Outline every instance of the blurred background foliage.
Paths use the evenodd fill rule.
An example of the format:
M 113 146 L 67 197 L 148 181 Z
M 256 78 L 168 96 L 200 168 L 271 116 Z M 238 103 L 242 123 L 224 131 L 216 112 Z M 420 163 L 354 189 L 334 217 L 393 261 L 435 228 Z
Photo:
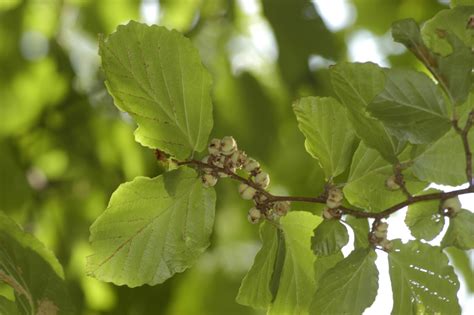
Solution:
M 119 184 L 140 175 L 155 176 L 163 171 L 151 152 L 133 140 L 134 125 L 129 118 L 116 109 L 104 88 L 97 45 L 98 34 L 109 34 L 120 24 L 132 19 L 178 29 L 192 39 L 200 51 L 204 63 L 214 77 L 214 107 L 215 125 L 213 136 L 233 135 L 244 150 L 261 161 L 272 176 L 272 192 L 307 195 L 320 194 L 323 184 L 322 170 L 304 149 L 304 140 L 298 129 L 291 105 L 296 98 L 307 95 L 328 95 L 332 94 L 326 68 L 337 61 L 373 61 L 385 66 L 421 67 L 400 45 L 392 43 L 389 31 L 391 21 L 411 16 L 421 23 L 447 6 L 446 1 L 426 0 L 318 0 L 141 0 L 0 0 L 0 209 L 12 217 L 53 250 L 64 267 L 68 284 L 79 314 L 254 314 L 259 313 L 234 302 L 241 280 L 259 247 L 257 227 L 248 225 L 245 214 L 250 204 L 238 198 L 235 183 L 224 181 L 218 186 L 217 218 L 212 245 L 195 267 L 155 287 L 128 288 L 110 285 L 85 276 L 84 269 L 85 257 L 89 254 L 88 227 L 106 207 L 110 195 Z M 11 294 L 7 287 L 0 285 L 0 294 Z M 296 205 L 300 210 L 309 206 Z

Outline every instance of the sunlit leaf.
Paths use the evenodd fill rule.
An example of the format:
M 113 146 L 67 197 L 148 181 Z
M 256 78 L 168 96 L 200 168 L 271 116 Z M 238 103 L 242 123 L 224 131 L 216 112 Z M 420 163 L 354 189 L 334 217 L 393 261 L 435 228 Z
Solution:
M 429 241 L 436 237 L 442 230 L 444 225 L 444 216 L 439 213 L 440 200 L 431 200 L 429 201 L 421 202 L 410 205 L 406 214 L 405 222 L 414 237 L 418 239 L 423 239 Z M 430 189 L 422 193 L 425 194 L 440 192 L 434 189 Z
M 326 178 L 333 178 L 345 171 L 350 162 L 352 151 L 356 143 L 355 133 L 348 127 L 349 123 L 344 109 L 338 101 L 332 98 L 305 97 L 297 101 L 293 106 L 299 125 L 300 129 L 306 138 L 305 146 L 307 151 L 315 158 L 318 159 L 326 175 Z
M 452 267 L 448 265 L 448 260 L 438 247 L 434 247 L 417 241 L 411 241 L 404 245 L 400 240 L 393 240 L 394 249 L 389 253 L 389 268 L 394 300 L 392 314 L 398 314 L 402 315 L 417 314 L 416 310 L 417 304 L 422 304 L 428 313 L 454 314 L 460 314 L 460 309 L 456 295 L 459 288 L 459 283 Z
M 199 178 L 194 170 L 185 168 L 169 172 L 154 178 L 138 177 L 132 181 L 121 185 L 112 195 L 108 208 L 92 225 L 90 240 L 92 244 L 93 254 L 87 258 L 87 272 L 98 279 L 119 284 L 125 284 L 131 287 L 147 284 L 152 285 L 163 282 L 177 273 L 189 268 L 209 245 L 209 238 L 212 231 L 214 219 L 215 193 L 213 188 L 204 188 Z
M 351 204 L 361 208 L 376 212 L 381 211 L 388 207 L 405 200 L 406 196 L 399 190 L 395 191 L 388 190 L 384 182 L 393 174 L 393 167 L 375 150 L 368 148 L 362 143 L 361 143 L 355 153 L 353 159 L 349 176 L 348 181 L 343 190 L 344 195 Z M 418 181 L 406 171 L 405 178 L 407 189 L 413 194 L 424 188 L 427 185 Z
M 133 21 L 126 25 L 119 26 L 116 32 L 100 43 L 100 52 L 102 59 L 102 65 L 107 79 L 106 84 L 118 107 L 132 116 L 139 126 L 135 134 L 137 141 L 146 146 L 161 149 L 181 159 L 187 158 L 195 151 L 202 151 L 205 147 L 212 125 L 212 105 L 210 97 L 211 77 L 201 63 L 198 51 L 192 45 L 190 41 L 177 32 L 158 26 L 148 26 Z

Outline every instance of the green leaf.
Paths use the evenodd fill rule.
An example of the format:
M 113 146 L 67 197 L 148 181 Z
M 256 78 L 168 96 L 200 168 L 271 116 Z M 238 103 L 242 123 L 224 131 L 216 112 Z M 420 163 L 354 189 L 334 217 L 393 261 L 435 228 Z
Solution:
M 467 250 L 474 249 L 474 214 L 468 210 L 463 209 L 450 219 L 449 227 L 441 243 L 442 247 L 454 246 L 460 249 Z
M 17 306 L 16 306 L 15 302 L 9 300 L 2 296 L 0 296 L 0 315 L 21 315 L 21 314 L 18 310 Z
M 273 270 L 270 281 L 269 285 L 272 296 L 272 303 L 277 295 L 279 289 L 281 276 L 282 274 L 285 261 L 286 257 L 286 243 L 284 234 L 281 229 L 277 229 L 277 247 L 274 264 L 273 265 Z
M 422 38 L 420 30 L 417 23 L 412 19 L 405 19 L 394 23 L 392 27 L 392 33 L 394 40 L 403 44 L 417 56 L 436 76 L 447 89 L 450 97 L 456 104 L 461 104 L 467 97 L 472 81 L 471 70 L 473 67 L 473 56 L 469 47 L 459 40 L 457 36 L 450 32 L 447 32 L 445 28 L 441 29 L 436 28 L 436 36 L 440 37 L 437 42 L 442 40 L 441 36 L 446 38 L 451 46 L 451 52 L 444 56 L 433 54 L 425 44 Z
M 21 168 L 10 147 L 5 143 L 0 142 L 0 187 L 0 210 L 7 212 L 19 211 L 27 204 L 31 197 L 32 193 L 31 189 L 27 181 L 25 171 Z
M 466 159 L 461 138 L 453 129 L 426 149 L 423 153 L 416 157 L 412 165 L 411 170 L 416 177 L 424 181 L 453 186 L 461 185 L 467 181 L 465 171 Z M 469 143 L 474 143 L 474 133 L 469 133 Z
M 346 227 L 338 220 L 333 219 L 331 220 L 324 220 L 321 224 L 317 226 L 311 239 L 311 247 L 316 256 L 326 256 L 334 254 L 339 251 L 342 247 L 346 245 L 349 240 L 349 236 Z
M 310 307 L 310 314 L 362 314 L 364 310 L 374 302 L 378 288 L 378 271 L 376 267 L 375 262 L 377 256 L 373 250 L 369 249 L 359 249 L 354 251 L 346 258 L 338 263 L 331 269 L 325 273 L 320 282 Z
M 346 116 L 345 110 L 337 100 L 329 97 L 304 97 L 294 103 L 293 108 L 299 124 L 299 128 L 306 138 L 305 145 L 306 149 L 314 158 L 318 159 L 325 173 L 327 179 L 335 177 L 344 172 L 350 163 L 352 151 L 357 141 L 354 132 L 348 126 L 349 122 Z
M 301 211 L 293 211 L 280 219 L 281 228 L 283 232 L 285 241 L 286 253 L 277 293 L 269 309 L 268 314 L 307 314 L 309 305 L 315 289 L 315 285 L 313 264 L 316 258 L 313 254 L 310 248 L 310 240 L 313 230 L 321 221 L 320 217 L 310 214 L 312 213 Z
M 404 245 L 400 240 L 393 240 L 394 249 L 389 253 L 389 269 L 392 286 L 393 298 L 393 306 L 392 315 L 398 314 L 402 315 L 417 314 L 416 311 L 417 304 L 422 304 L 428 313 L 453 314 L 460 314 L 460 307 L 458 303 L 456 294 L 459 288 L 459 283 L 452 267 L 448 265 L 448 258 L 440 251 L 439 247 L 435 247 L 416 241 L 411 241 Z
M 474 0 L 451 0 L 450 2 L 451 7 L 461 6 L 465 5 L 468 6 L 474 6 Z
M 358 137 L 369 147 L 375 149 L 380 152 L 385 159 L 391 162 L 396 162 L 396 156 L 404 149 L 404 142 L 399 140 L 391 134 L 381 122 L 373 118 L 367 113 L 366 108 L 372 101 L 384 88 L 385 77 L 382 69 L 373 63 L 340 63 L 330 68 L 331 81 L 336 94 L 348 111 L 348 117 Z
M 176 31 L 170 31 L 163 27 L 146 25 L 132 21 L 126 25 L 122 25 L 105 40 L 100 40 L 100 53 L 106 78 L 106 85 L 116 104 L 120 109 L 130 114 L 139 125 L 135 133 L 136 140 L 145 146 L 161 149 L 181 159 L 187 158 L 195 151 L 200 151 L 204 149 L 213 124 L 212 115 L 212 105 L 210 96 L 211 82 L 210 75 L 201 63 L 198 51 L 189 40 Z
M 261 250 L 257 253 L 253 265 L 243 280 L 236 299 L 238 303 L 260 309 L 269 307 L 269 314 L 283 314 L 294 310 L 297 314 L 306 313 L 310 300 L 315 288 L 313 264 L 316 257 L 312 254 L 310 247 L 310 239 L 312 231 L 322 220 L 318 217 L 304 211 L 293 211 L 280 220 L 280 235 L 274 226 L 266 223 L 261 226 L 260 233 L 263 244 Z
M 160 283 L 192 266 L 209 245 L 209 239 L 213 228 L 215 205 L 215 192 L 213 188 L 204 188 L 195 171 L 188 168 L 181 168 L 153 178 L 137 177 L 133 181 L 121 185 L 112 195 L 108 208 L 92 225 L 90 240 L 92 244 L 93 254 L 88 257 L 86 272 L 100 280 L 133 287 L 145 284 L 154 285 Z
M 410 70 L 391 69 L 385 71 L 386 77 L 384 90 L 372 101 L 367 108 L 374 117 L 380 119 L 400 140 L 407 140 L 414 144 L 427 143 L 431 142 L 439 138 L 447 132 L 451 126 L 445 102 L 441 93 L 432 80 L 422 73 Z
M 339 251 L 334 254 L 328 256 L 318 257 L 315 262 L 314 265 L 315 279 L 316 287 L 320 286 L 319 285 L 319 282 L 325 274 L 344 258 L 344 257 L 341 251 Z
M 376 212 L 381 211 L 388 207 L 405 200 L 406 196 L 399 190 L 395 191 L 391 191 L 386 188 L 385 182 L 389 177 L 393 175 L 393 167 L 385 160 L 381 156 L 377 151 L 366 147 L 362 142 L 354 155 L 348 180 L 343 189 L 345 198 L 353 205 L 367 210 Z M 413 194 L 423 189 L 427 184 L 420 182 L 411 176 L 409 171 L 404 172 L 407 189 Z
M 0 282 L 3 282 L 13 288 L 15 295 L 15 303 L 19 314 L 37 315 L 38 314 L 72 314 L 74 313 L 64 280 L 63 270 L 53 253 L 46 249 L 43 244 L 31 235 L 26 233 L 12 220 L 8 217 L 0 213 Z M 0 305 L 6 308 L 14 307 L 9 303 L 0 301 Z M 10 315 L 16 313 L 5 313 Z
M 368 235 L 370 231 L 368 219 L 364 218 L 359 218 L 349 215 L 345 218 L 344 222 L 348 224 L 353 230 L 354 234 L 354 245 L 355 249 L 362 248 L 366 248 L 369 246 Z
M 260 226 L 260 237 L 262 241 L 262 247 L 255 257 L 254 263 L 251 268 L 247 273 L 242 281 L 236 300 L 240 304 L 250 306 L 259 309 L 265 309 L 269 306 L 273 299 L 272 293 L 270 289 L 270 283 L 274 271 L 275 261 L 277 254 L 279 240 L 278 239 L 275 227 L 270 224 L 265 222 Z
M 443 56 L 451 53 L 453 50 L 452 44 L 448 38 L 439 37 L 441 30 L 452 34 L 463 42 L 465 46 L 470 48 L 474 46 L 474 29 L 467 27 L 468 22 L 470 18 L 474 13 L 474 6 L 470 6 L 461 6 L 451 9 L 439 11 L 432 19 L 425 22 L 421 31 L 423 39 L 428 47 L 435 52 Z
M 442 231 L 444 224 L 444 216 L 439 213 L 440 200 L 431 200 L 417 203 L 410 205 L 406 214 L 405 223 L 408 227 L 415 238 L 429 241 L 433 239 Z M 430 189 L 422 193 L 427 194 L 439 192 L 437 189 Z
M 474 293 L 474 268 L 472 268 L 473 264 L 473 259 L 474 259 L 473 255 L 470 255 L 468 251 L 464 251 L 459 249 L 455 247 L 449 247 L 443 250 L 448 254 L 450 262 L 453 266 L 457 272 L 461 274 L 463 278 L 470 293 Z

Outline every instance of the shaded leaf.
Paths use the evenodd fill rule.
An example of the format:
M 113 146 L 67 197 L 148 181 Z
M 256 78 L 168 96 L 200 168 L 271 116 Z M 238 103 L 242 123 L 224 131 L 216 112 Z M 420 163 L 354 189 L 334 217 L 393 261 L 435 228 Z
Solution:
M 121 185 L 113 194 L 108 207 L 92 226 L 90 240 L 92 244 L 93 253 L 87 260 L 87 272 L 98 279 L 120 285 L 125 284 L 132 287 L 148 284 L 152 285 L 163 282 L 178 272 L 182 272 L 193 264 L 209 245 L 209 238 L 213 228 L 215 204 L 215 192 L 213 188 L 204 188 L 195 171 L 187 168 L 181 168 L 153 178 L 137 177 L 133 181 Z
M 100 42 L 100 52 L 102 59 L 102 65 L 107 79 L 106 84 L 118 107 L 132 116 L 138 125 L 135 135 L 137 141 L 146 146 L 163 150 L 181 159 L 187 158 L 195 151 L 202 151 L 205 147 L 212 125 L 212 105 L 210 96 L 211 80 L 209 72 L 202 66 L 198 50 L 192 46 L 191 42 L 176 31 L 170 31 L 163 27 L 146 25 L 132 21 L 125 25 L 119 26 L 116 32 Z
M 315 262 L 314 265 L 315 277 L 316 287 L 320 286 L 319 285 L 319 282 L 323 276 L 339 262 L 344 259 L 344 257 L 341 251 L 340 251 L 328 256 L 318 257 Z
M 410 205 L 406 214 L 405 223 L 408 227 L 415 238 L 429 241 L 433 239 L 442 231 L 444 224 L 444 216 L 439 213 L 440 200 L 432 200 L 430 201 L 421 202 Z M 427 194 L 439 192 L 437 189 L 430 189 L 422 193 Z
M 392 162 L 396 162 L 396 157 L 402 150 L 404 146 L 404 142 L 399 140 L 391 134 L 385 126 L 379 121 L 371 117 L 366 111 L 367 107 L 372 101 L 384 88 L 385 77 L 382 68 L 373 63 L 340 63 L 330 68 L 331 81 L 335 92 L 348 111 L 348 117 L 358 137 L 369 147 L 375 149 L 380 152 L 385 159 Z
M 27 204 L 31 197 L 31 189 L 27 181 L 25 172 L 21 167 L 15 157 L 10 147 L 5 143 L 0 143 L 0 188 L 0 210 L 7 212 L 19 211 Z
M 54 255 L 44 247 L 44 245 L 31 235 L 23 232 L 19 226 L 8 217 L 0 213 L 0 281 L 11 287 L 14 291 L 16 308 L 18 314 L 32 315 L 49 314 L 53 315 L 70 314 L 74 314 L 73 308 L 67 291 L 62 268 Z M 0 308 L 13 309 L 13 305 L 2 299 L 0 302 Z M 51 311 L 47 313 L 40 313 L 46 308 Z M 14 312 L 5 314 L 15 314 Z
M 422 153 L 414 159 L 411 169 L 415 176 L 424 181 L 453 186 L 461 185 L 467 181 L 466 177 L 465 168 L 466 159 L 461 138 L 453 129 L 446 134 L 430 146 Z M 474 144 L 474 133 L 469 133 L 469 142 Z
M 448 229 L 441 243 L 442 247 L 454 246 L 458 248 L 463 250 L 467 250 L 474 249 L 474 214 L 468 210 L 462 209 L 454 217 L 450 218 L 450 221 Z
M 423 39 L 426 44 L 430 49 L 439 54 L 444 56 L 452 53 L 453 49 L 451 39 L 440 37 L 440 30 L 450 33 L 463 42 L 465 46 L 470 48 L 474 46 L 474 30 L 467 27 L 469 19 L 474 13 L 474 5 L 468 6 L 461 6 L 450 9 L 440 11 L 431 19 L 425 22 L 421 31 Z
M 310 308 L 310 314 L 362 314 L 364 310 L 374 302 L 378 288 L 378 271 L 376 267 L 375 262 L 377 256 L 373 250 L 369 249 L 359 249 L 354 251 L 347 257 L 338 263 L 331 269 L 326 272 L 320 281 L 318 288 L 313 298 Z
M 273 29 L 274 35 L 278 45 L 278 64 L 283 78 L 291 88 L 295 89 L 301 84 L 308 80 L 311 74 L 308 64 L 308 59 L 311 55 L 316 54 L 332 59 L 339 54 L 334 38 L 319 15 L 313 3 L 303 0 L 292 0 L 291 2 L 284 0 L 263 0 L 262 3 L 264 14 Z M 318 40 L 315 40 L 316 33 Z
M 403 44 L 410 50 L 430 69 L 447 89 L 452 100 L 459 104 L 465 101 L 469 92 L 470 86 L 472 81 L 471 70 L 473 66 L 473 56 L 468 46 L 461 41 L 456 35 L 451 32 L 447 32 L 445 27 L 442 29 L 436 28 L 434 36 L 438 37 L 437 42 L 441 42 L 443 37 L 446 37 L 451 47 L 451 51 L 443 56 L 433 53 L 425 44 L 422 38 L 420 30 L 417 23 L 412 19 L 405 19 L 394 23 L 392 27 L 392 33 L 394 40 Z M 429 22 L 426 22 L 425 27 Z
M 354 245 L 355 249 L 362 248 L 367 248 L 369 245 L 368 236 L 370 229 L 368 219 L 364 218 L 358 218 L 353 216 L 347 215 L 344 221 L 353 229 L 354 235 Z
M 371 102 L 367 108 L 374 117 L 380 119 L 400 140 L 407 140 L 415 144 L 431 142 L 439 138 L 448 131 L 451 125 L 449 120 L 445 102 L 441 93 L 432 80 L 422 73 L 410 70 L 391 69 L 385 71 L 386 77 L 385 85 L 383 91 Z
M 459 249 L 455 247 L 449 247 L 443 250 L 448 254 L 450 262 L 453 266 L 457 272 L 461 274 L 470 293 L 474 292 L 474 274 L 473 261 L 474 257 L 467 252 Z
M 316 256 L 326 256 L 334 254 L 339 251 L 342 247 L 346 245 L 349 240 L 349 236 L 346 227 L 338 220 L 333 219 L 329 220 L 325 220 L 317 226 L 311 239 L 311 247 Z
M 339 102 L 332 98 L 306 97 L 297 101 L 293 106 L 294 111 L 298 120 L 300 129 L 306 138 L 305 146 L 307 151 L 315 158 L 318 159 L 325 173 L 327 179 L 335 177 L 344 172 L 350 162 L 353 148 L 357 141 L 354 133 L 348 126 L 349 123 L 344 109 Z
M 459 288 L 459 283 L 452 267 L 448 265 L 448 259 L 438 248 L 416 241 L 411 241 L 404 245 L 400 240 L 393 240 L 394 249 L 389 253 L 389 269 L 393 295 L 394 300 L 392 314 L 417 314 L 416 311 L 417 304 L 422 304 L 428 313 L 438 312 L 442 314 L 460 314 L 460 308 L 456 295 Z
M 2 296 L 0 296 L 0 314 L 3 315 L 18 315 L 22 314 L 18 311 L 18 309 L 16 305 L 15 302 L 9 300 Z

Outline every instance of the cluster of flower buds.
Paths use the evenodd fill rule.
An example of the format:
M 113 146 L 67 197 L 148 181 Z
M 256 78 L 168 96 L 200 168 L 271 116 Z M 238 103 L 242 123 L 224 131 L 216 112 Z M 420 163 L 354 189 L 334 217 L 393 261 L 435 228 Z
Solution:
M 452 217 L 453 216 L 454 216 L 461 210 L 462 206 L 462 205 L 458 197 L 457 196 L 452 198 L 444 200 L 441 206 L 445 214 Z
M 219 177 L 227 177 L 229 172 L 234 172 L 238 169 L 242 168 L 247 160 L 245 152 L 238 150 L 237 144 L 234 138 L 229 136 L 227 136 L 220 139 L 212 139 L 208 146 L 209 155 L 203 158 L 201 162 L 220 168 L 221 170 L 217 170 L 214 168 L 203 168 L 202 183 L 207 187 L 211 187 L 215 185 Z
M 385 182 L 385 185 L 388 190 L 395 191 L 400 189 L 400 185 L 397 182 L 395 175 L 391 175 Z
M 381 246 L 385 251 L 389 251 L 391 250 L 393 246 L 391 241 L 387 239 L 388 224 L 385 222 L 381 222 L 376 225 L 375 225 L 373 230 L 371 234 L 371 239 L 373 244 Z

